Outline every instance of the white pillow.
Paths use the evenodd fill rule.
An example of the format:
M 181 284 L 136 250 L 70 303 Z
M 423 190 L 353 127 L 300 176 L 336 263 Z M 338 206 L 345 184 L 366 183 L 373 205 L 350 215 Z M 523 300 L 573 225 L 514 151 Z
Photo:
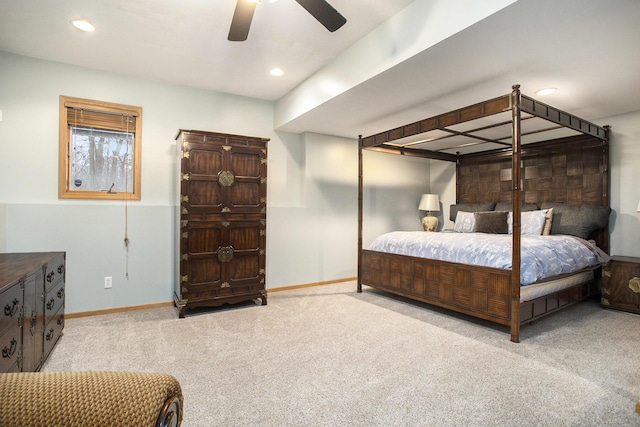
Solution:
M 468 233 L 473 232 L 475 225 L 475 217 L 473 212 L 458 211 L 455 219 L 454 228 L 454 232 Z
M 543 210 L 540 210 L 521 212 L 521 234 L 530 235 L 541 235 L 544 229 L 547 216 L 548 208 Z M 508 220 L 508 233 L 513 234 L 513 227 L 512 212 L 509 212 L 507 222 Z

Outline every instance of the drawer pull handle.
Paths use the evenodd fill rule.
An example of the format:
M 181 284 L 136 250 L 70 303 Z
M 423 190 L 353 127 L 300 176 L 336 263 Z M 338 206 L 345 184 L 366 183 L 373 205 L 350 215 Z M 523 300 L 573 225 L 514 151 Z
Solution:
M 48 310 L 52 310 L 55 305 L 55 299 L 52 298 L 52 299 L 48 301 L 46 305 L 47 309 Z
M 55 276 L 55 271 L 54 273 L 53 271 L 48 274 L 46 280 L 47 278 L 47 282 L 51 283 L 51 281 L 52 283 Z
M 54 330 L 52 327 L 46 335 L 46 339 L 47 341 L 51 341 L 53 339 L 54 335 Z
M 218 257 L 219 261 L 225 263 L 225 262 L 229 262 L 233 259 L 234 252 L 233 248 L 228 246 L 224 246 L 226 247 L 219 247 L 218 250 Z
M 10 358 L 15 354 L 17 347 L 17 342 L 15 338 L 14 337 L 11 341 L 10 347 L 5 346 L 2 351 L 2 357 L 5 358 Z
M 629 282 L 629 288 L 635 293 L 640 293 L 640 277 L 633 277 Z
M 63 299 L 64 297 L 64 288 L 61 288 L 57 293 L 58 298 Z
M 4 312 L 5 316 L 10 316 L 11 318 L 15 314 L 19 307 L 19 302 L 18 300 L 14 298 L 11 305 L 7 303 L 4 309 Z
M 61 264 L 57 269 L 57 270 L 59 274 L 63 274 L 64 270 L 64 264 Z
M 235 175 L 230 171 L 221 171 L 219 175 L 218 180 L 220 185 L 226 187 L 233 185 L 235 180 Z

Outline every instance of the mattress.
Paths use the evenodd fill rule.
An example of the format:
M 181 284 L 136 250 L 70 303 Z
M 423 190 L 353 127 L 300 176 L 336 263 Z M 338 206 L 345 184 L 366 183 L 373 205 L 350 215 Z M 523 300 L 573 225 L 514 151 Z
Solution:
M 585 282 L 593 280 L 594 276 L 593 270 L 586 271 L 583 271 L 557 279 L 544 281 L 543 282 L 531 284 L 527 286 L 522 286 L 520 290 L 520 302 L 526 302 L 549 294 L 555 292 L 560 291 Z

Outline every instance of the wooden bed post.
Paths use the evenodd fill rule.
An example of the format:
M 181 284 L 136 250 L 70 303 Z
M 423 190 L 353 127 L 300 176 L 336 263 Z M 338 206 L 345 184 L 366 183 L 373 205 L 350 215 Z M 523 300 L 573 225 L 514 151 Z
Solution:
M 519 335 L 520 325 L 519 318 L 520 296 L 520 270 L 521 248 L 521 155 L 521 100 L 520 85 L 513 85 L 511 95 L 512 117 L 512 225 L 513 229 L 512 236 L 512 259 L 511 296 L 510 333 L 512 342 L 519 342 Z
M 362 247 L 363 216 L 363 146 L 362 135 L 359 135 L 358 140 L 358 235 L 357 250 L 358 248 L 357 257 L 357 292 L 362 293 L 361 267 Z
M 603 126 L 605 136 L 602 142 L 602 159 L 601 164 L 604 165 L 601 170 L 603 182 L 602 186 L 603 190 L 601 201 L 601 206 L 610 206 L 610 196 L 609 165 L 609 151 L 610 125 Z M 601 233 L 599 245 L 607 254 L 610 254 L 609 233 L 609 226 L 607 226 Z

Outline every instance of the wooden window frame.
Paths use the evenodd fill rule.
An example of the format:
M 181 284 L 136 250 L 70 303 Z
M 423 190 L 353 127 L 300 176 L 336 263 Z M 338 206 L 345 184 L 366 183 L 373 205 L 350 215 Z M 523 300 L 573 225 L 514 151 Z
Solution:
M 94 100 L 64 96 L 60 94 L 59 107 L 59 157 L 58 196 L 62 199 L 91 199 L 114 200 L 141 200 L 141 172 L 142 108 L 140 107 Z M 135 117 L 135 125 L 132 130 L 134 134 L 132 153 L 133 157 L 131 174 L 132 180 L 132 187 L 130 191 L 124 191 L 112 192 L 96 190 L 71 190 L 70 163 L 69 119 L 68 115 L 70 111 L 84 111 L 102 113 L 114 115 Z

